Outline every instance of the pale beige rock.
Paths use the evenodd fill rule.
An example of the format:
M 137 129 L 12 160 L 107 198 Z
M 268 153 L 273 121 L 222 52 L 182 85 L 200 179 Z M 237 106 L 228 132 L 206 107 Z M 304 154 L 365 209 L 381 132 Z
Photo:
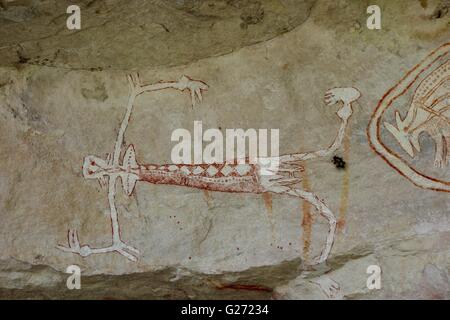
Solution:
M 65 29 L 65 2 L 44 0 L 33 6 L 30 1 L 5 1 L 0 11 L 0 226 L 0 298 L 234 298 L 327 299 L 314 281 L 325 276 L 340 284 L 340 299 L 408 298 L 449 299 L 450 247 L 450 195 L 417 188 L 388 166 L 369 148 L 366 131 L 370 116 L 383 94 L 432 50 L 450 40 L 449 19 L 440 1 L 378 1 L 383 9 L 383 30 L 367 31 L 365 3 L 356 1 L 249 1 L 190 1 L 130 1 L 125 11 L 118 1 L 84 1 L 83 31 L 72 33 Z M 345 216 L 326 265 L 313 272 L 304 272 L 306 227 L 302 227 L 303 205 L 300 200 L 274 195 L 271 215 L 261 195 L 215 193 L 178 187 L 151 185 L 139 182 L 133 197 L 126 197 L 120 188 L 116 199 L 124 242 L 141 250 L 140 260 L 134 264 L 116 253 L 82 257 L 55 249 L 58 244 L 67 244 L 67 229 L 77 229 L 81 242 L 94 246 L 110 245 L 111 229 L 105 190 L 92 180 L 83 179 L 81 167 L 84 156 L 110 153 L 129 97 L 126 73 L 139 69 L 143 81 L 176 80 L 184 74 L 209 84 L 203 103 L 191 108 L 189 95 L 174 91 L 151 92 L 138 98 L 125 139 L 126 144 L 134 144 L 140 163 L 170 163 L 171 133 L 176 128 L 192 129 L 194 120 L 202 120 L 205 128 L 280 128 L 280 153 L 314 150 L 328 146 L 339 125 L 335 107 L 324 106 L 323 95 L 327 89 L 339 86 L 356 86 L 363 94 L 350 121 L 349 151 L 346 170 L 337 170 L 329 158 L 306 164 L 309 188 L 323 198 L 338 218 Z M 312 228 L 310 256 L 320 254 L 328 225 L 316 216 Z M 81 266 L 83 292 L 66 290 L 66 267 L 73 264 Z M 378 263 L 382 270 L 382 289 L 371 291 L 366 288 L 367 266 Z M 345 179 L 349 179 L 347 205 L 343 199 Z M 433 148 L 431 144 L 422 151 L 432 159 Z

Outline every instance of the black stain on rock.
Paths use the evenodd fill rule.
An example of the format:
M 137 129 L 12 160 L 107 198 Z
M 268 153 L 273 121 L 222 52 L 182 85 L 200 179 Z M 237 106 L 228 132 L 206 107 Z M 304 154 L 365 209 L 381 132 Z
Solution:
M 30 58 L 26 57 L 22 48 L 21 49 L 16 51 L 18 58 L 18 63 L 21 64 L 25 64 L 29 62 Z
M 332 160 L 332 162 L 336 167 L 338 169 L 344 169 L 346 168 L 346 164 L 344 160 L 342 160 L 344 159 L 338 156 L 334 156 Z
M 443 0 L 436 8 L 433 13 L 431 17 L 431 19 L 440 19 L 444 17 L 448 14 L 450 7 L 450 0 Z

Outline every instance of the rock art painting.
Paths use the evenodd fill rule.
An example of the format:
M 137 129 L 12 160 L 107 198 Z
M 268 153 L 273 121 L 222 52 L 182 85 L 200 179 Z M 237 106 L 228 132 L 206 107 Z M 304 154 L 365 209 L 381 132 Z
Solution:
M 132 194 L 138 182 L 147 182 L 153 184 L 163 184 L 193 188 L 219 192 L 264 194 L 271 193 L 299 198 L 308 202 L 316 209 L 318 213 L 328 221 L 329 229 L 321 254 L 309 263 L 316 264 L 326 261 L 332 248 L 336 227 L 336 219 L 333 213 L 327 206 L 323 200 L 309 190 L 304 190 L 297 186 L 301 182 L 302 162 L 332 155 L 341 145 L 348 125 L 348 121 L 352 114 L 352 105 L 360 96 L 360 92 L 354 88 L 335 88 L 326 92 L 324 102 L 328 105 L 341 104 L 337 114 L 341 121 L 339 130 L 333 142 L 328 148 L 312 152 L 282 155 L 276 158 L 259 158 L 256 164 L 239 161 L 209 164 L 140 164 L 136 159 L 135 146 L 129 145 L 120 161 L 124 135 L 130 120 L 135 99 L 143 93 L 165 89 L 187 90 L 190 94 L 192 105 L 202 101 L 202 94 L 209 87 L 203 82 L 184 76 L 177 82 L 161 82 L 150 85 L 142 85 L 137 74 L 127 76 L 130 87 L 130 95 L 123 120 L 116 140 L 113 154 L 104 159 L 92 155 L 85 157 L 83 165 L 83 176 L 87 179 L 98 179 L 101 185 L 106 186 L 112 227 L 112 243 L 109 247 L 97 248 L 81 244 L 76 230 L 68 230 L 68 246 L 59 245 L 58 249 L 86 257 L 90 255 L 114 252 L 118 253 L 133 261 L 137 261 L 139 254 L 139 250 L 127 244 L 121 239 L 118 213 L 115 203 L 116 187 L 117 181 L 120 177 L 123 190 L 128 196 Z M 276 172 L 263 172 L 266 168 L 263 163 L 276 160 L 279 164 Z
M 450 192 L 450 182 L 447 175 L 450 158 L 450 43 L 446 43 L 434 51 L 410 71 L 392 88 L 382 97 L 371 119 L 368 129 L 368 134 L 371 147 L 379 155 L 392 167 L 418 187 L 439 191 Z M 423 157 L 423 140 L 426 135 L 434 145 L 434 159 L 423 158 L 423 166 L 418 160 L 415 164 L 412 160 Z M 383 142 L 383 132 L 387 133 L 385 140 L 392 139 L 397 149 L 388 147 L 387 142 Z M 430 170 L 431 166 L 436 170 Z M 389 114 L 391 119 L 387 119 Z

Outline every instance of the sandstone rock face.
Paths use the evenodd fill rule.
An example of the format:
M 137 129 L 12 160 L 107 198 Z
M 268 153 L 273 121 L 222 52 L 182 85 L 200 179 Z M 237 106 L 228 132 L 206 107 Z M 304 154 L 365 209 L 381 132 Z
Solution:
M 264 41 L 291 30 L 306 21 L 314 4 L 312 0 L 257 1 L 251 0 L 223 0 L 219 1 L 203 0 L 153 0 L 149 1 L 135 0 L 126 2 L 117 0 L 99 1 L 79 1 L 82 5 L 82 29 L 76 32 L 66 29 L 66 8 L 73 2 L 69 1 L 4 1 L 4 10 L 0 12 L 2 23 L 0 46 L 1 65 L 11 65 L 22 62 L 32 65 L 89 70 L 127 70 L 186 64 L 206 57 L 231 53 L 241 47 Z
M 450 21 L 447 1 L 378 1 L 382 11 L 382 30 L 367 30 L 366 25 L 368 2 L 344 0 L 264 1 L 81 1 L 82 30 L 68 31 L 65 24 L 68 1 L 1 1 L 0 14 L 0 254 L 0 298 L 10 298 L 192 298 L 358 299 L 393 298 L 450 299 L 450 194 L 416 186 L 390 166 L 370 146 L 366 130 L 376 107 L 383 95 L 432 51 L 450 41 Z M 122 149 L 133 143 L 139 164 L 171 163 L 171 133 L 180 127 L 192 131 L 194 121 L 202 121 L 205 128 L 280 128 L 280 154 L 289 154 L 326 148 L 334 138 L 340 124 L 337 105 L 328 106 L 322 101 L 326 90 L 337 87 L 355 87 L 363 94 L 355 104 L 341 148 L 328 157 L 303 163 L 301 188 L 313 191 L 328 205 L 338 221 L 333 248 L 326 262 L 311 268 L 306 262 L 321 253 L 329 225 L 306 201 L 285 195 L 212 192 L 183 187 L 138 182 L 133 193 L 127 197 L 118 181 L 115 202 L 119 216 L 122 241 L 140 251 L 136 263 L 115 252 L 84 256 L 58 250 L 57 245 L 67 245 L 68 229 L 77 230 L 80 242 L 97 249 L 111 245 L 111 222 L 106 189 L 82 176 L 83 158 L 91 154 L 102 158 L 113 151 L 130 92 L 126 75 L 139 70 L 141 82 L 178 81 L 183 74 L 209 85 L 202 102 L 192 107 L 188 91 L 166 90 L 144 93 L 136 99 Z M 421 150 L 413 160 L 401 148 L 382 125 L 380 136 L 405 161 L 427 171 L 431 177 L 448 182 L 448 166 L 434 167 L 435 141 L 427 134 L 420 136 Z M 82 268 L 82 290 L 67 290 L 65 269 L 72 264 Z M 381 289 L 368 290 L 366 270 L 371 264 L 381 267 Z M 393 104 L 404 118 L 413 92 L 409 88 L 404 99 Z M 346 169 L 338 169 L 332 162 L 333 155 L 344 158 Z M 395 123 L 394 111 L 388 111 L 383 121 Z M 440 88 L 444 96 L 450 92 L 448 80 Z M 449 119 L 445 110 L 435 117 Z M 445 123 L 437 128 L 445 134 Z

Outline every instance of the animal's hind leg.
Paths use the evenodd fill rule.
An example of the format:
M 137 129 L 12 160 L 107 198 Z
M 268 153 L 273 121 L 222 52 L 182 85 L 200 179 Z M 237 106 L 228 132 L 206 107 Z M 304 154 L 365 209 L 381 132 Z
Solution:
M 326 242 L 320 255 L 315 260 L 314 258 L 313 264 L 318 264 L 326 261 L 329 255 L 333 245 L 335 235 L 336 227 L 336 219 L 332 212 L 325 204 L 322 200 L 317 197 L 314 193 L 299 189 L 290 188 L 286 187 L 282 187 L 272 191 L 277 193 L 286 194 L 300 198 L 308 202 L 315 207 L 316 210 L 328 221 L 329 225 L 329 230 L 326 238 Z

